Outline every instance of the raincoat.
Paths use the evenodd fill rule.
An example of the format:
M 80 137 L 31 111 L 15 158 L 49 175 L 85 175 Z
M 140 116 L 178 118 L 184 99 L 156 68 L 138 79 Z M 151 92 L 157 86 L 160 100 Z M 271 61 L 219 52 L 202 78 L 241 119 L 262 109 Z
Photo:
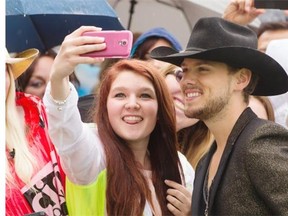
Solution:
M 32 150 L 34 157 L 36 157 L 38 167 L 32 177 L 31 185 L 26 185 L 16 176 L 14 168 L 14 157 L 9 158 L 9 167 L 15 180 L 16 185 L 6 184 L 6 196 L 5 194 L 6 215 L 12 216 L 30 214 L 36 212 L 44 212 L 48 215 L 68 215 L 65 199 L 64 191 L 65 185 L 64 186 L 65 177 L 59 162 L 59 158 L 48 136 L 47 121 L 46 113 L 43 103 L 38 97 L 19 92 L 16 92 L 16 102 L 17 106 L 22 106 L 24 111 L 25 121 L 27 128 L 27 138 Z M 16 151 L 14 155 L 18 155 Z

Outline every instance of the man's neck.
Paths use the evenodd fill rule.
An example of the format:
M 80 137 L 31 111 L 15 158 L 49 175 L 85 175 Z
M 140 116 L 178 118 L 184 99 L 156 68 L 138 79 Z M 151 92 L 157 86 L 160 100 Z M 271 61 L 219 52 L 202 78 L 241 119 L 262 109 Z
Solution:
M 246 108 L 248 106 L 244 104 L 237 104 L 237 106 L 235 106 L 228 108 L 224 110 L 215 118 L 204 121 L 207 126 L 214 136 L 217 146 L 217 151 L 223 151 L 226 145 L 227 141 L 228 138 L 235 124 L 239 117 Z

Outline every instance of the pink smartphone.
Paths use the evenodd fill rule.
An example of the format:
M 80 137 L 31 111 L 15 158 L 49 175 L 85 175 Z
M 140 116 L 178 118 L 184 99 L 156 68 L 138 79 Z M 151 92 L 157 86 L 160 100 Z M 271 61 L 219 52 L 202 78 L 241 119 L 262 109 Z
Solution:
M 87 53 L 82 55 L 85 56 L 94 57 L 115 58 L 125 58 L 129 57 L 132 46 L 133 36 L 132 32 L 127 30 L 113 31 L 114 30 L 110 31 L 102 31 L 96 32 L 92 31 L 88 32 L 85 32 L 81 35 L 90 36 L 96 36 L 103 37 L 105 38 L 106 48 L 105 50 Z

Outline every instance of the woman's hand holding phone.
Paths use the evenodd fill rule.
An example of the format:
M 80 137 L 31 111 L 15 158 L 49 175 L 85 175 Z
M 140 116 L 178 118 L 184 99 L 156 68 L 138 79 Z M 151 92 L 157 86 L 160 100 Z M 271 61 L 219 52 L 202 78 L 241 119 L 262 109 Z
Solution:
M 125 58 L 129 57 L 131 50 L 132 46 L 133 36 L 132 32 L 127 30 L 122 30 L 120 31 L 91 31 L 85 32 L 81 35 L 83 36 L 92 37 L 99 37 L 104 38 L 104 42 L 106 43 L 106 47 L 104 50 L 92 52 L 88 52 L 81 56 L 86 56 L 95 58 L 95 57 L 116 58 Z
M 103 37 L 83 37 L 82 34 L 88 31 L 94 31 L 98 32 L 102 29 L 92 26 L 82 26 L 70 34 L 66 36 L 60 47 L 59 51 L 52 65 L 50 78 L 51 84 L 51 96 L 56 100 L 65 100 L 70 93 L 69 80 L 69 75 L 72 74 L 75 68 L 79 64 L 93 64 L 101 62 L 105 59 L 103 58 L 94 58 L 83 56 L 84 53 L 104 50 L 106 48 L 106 44 Z

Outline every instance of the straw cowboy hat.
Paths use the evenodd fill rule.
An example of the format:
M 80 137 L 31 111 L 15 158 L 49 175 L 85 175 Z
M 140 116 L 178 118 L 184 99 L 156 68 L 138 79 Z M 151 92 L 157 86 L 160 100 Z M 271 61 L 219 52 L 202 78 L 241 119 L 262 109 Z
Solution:
M 150 57 L 180 66 L 184 59 L 185 58 L 190 58 L 199 59 L 222 62 L 236 68 L 249 68 L 253 73 L 257 73 L 259 77 L 258 83 L 252 95 L 261 95 L 265 96 L 282 94 L 288 91 L 288 77 L 285 71 L 278 62 L 271 57 L 257 50 L 257 36 L 253 31 L 243 26 L 238 25 L 217 17 L 212 17 L 208 18 L 202 18 L 196 23 L 190 37 L 187 47 L 184 51 L 179 52 L 172 48 L 166 47 L 159 47 L 152 50 Z
M 17 79 L 22 73 L 26 71 L 26 69 L 30 66 L 37 56 L 38 56 L 39 52 L 37 49 L 29 49 L 17 54 L 15 57 L 10 57 L 9 53 L 8 52 L 6 48 L 6 59 L 5 63 L 10 65 L 11 67 L 14 78 L 15 79 Z

